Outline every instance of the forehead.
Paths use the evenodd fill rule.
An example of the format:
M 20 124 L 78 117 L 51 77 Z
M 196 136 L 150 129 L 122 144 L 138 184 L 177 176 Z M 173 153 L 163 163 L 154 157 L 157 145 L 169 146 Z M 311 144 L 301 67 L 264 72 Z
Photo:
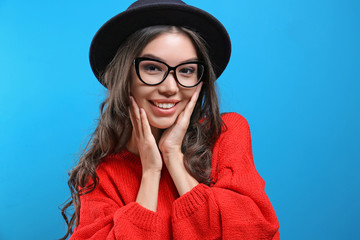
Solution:
M 166 32 L 159 35 L 147 44 L 141 53 L 141 56 L 149 55 L 153 56 L 158 59 L 163 61 L 170 65 L 176 65 L 182 62 L 193 60 L 198 58 L 196 49 L 192 41 L 189 36 L 184 33 L 178 32 Z

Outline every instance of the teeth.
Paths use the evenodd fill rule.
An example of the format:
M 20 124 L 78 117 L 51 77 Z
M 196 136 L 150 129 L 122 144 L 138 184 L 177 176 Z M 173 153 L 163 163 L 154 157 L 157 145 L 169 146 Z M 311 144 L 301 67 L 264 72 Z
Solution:
M 173 103 L 155 103 L 156 106 L 160 108 L 168 109 L 173 107 L 175 104 Z

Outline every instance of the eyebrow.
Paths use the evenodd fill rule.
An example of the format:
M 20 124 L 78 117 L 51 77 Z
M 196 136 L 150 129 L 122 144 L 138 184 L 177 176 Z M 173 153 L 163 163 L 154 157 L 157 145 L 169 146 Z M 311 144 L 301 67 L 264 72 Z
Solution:
M 163 59 L 152 54 L 145 54 L 140 57 L 145 57 L 152 58 L 158 60 L 159 60 L 166 63 L 167 62 Z M 180 64 L 193 61 L 197 61 L 199 60 L 196 56 L 195 58 L 191 58 L 184 61 L 180 62 Z

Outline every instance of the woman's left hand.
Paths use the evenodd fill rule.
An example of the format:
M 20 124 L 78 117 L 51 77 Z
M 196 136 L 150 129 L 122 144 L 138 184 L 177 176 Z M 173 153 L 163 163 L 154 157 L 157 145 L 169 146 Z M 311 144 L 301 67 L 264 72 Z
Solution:
M 190 121 L 191 116 L 199 96 L 202 85 L 201 82 L 197 87 L 193 95 L 183 111 L 179 115 L 175 123 L 171 127 L 164 131 L 160 139 L 159 144 L 159 148 L 162 154 L 164 162 L 174 182 L 180 196 L 191 190 L 194 187 L 200 183 L 193 177 L 192 177 L 186 169 L 184 163 L 184 156 L 181 151 L 181 147 L 184 136 L 188 128 Z
M 179 115 L 175 123 L 169 128 L 165 130 L 161 137 L 159 141 L 159 148 L 164 158 L 165 163 L 167 164 L 166 160 L 175 154 L 181 154 L 181 147 L 184 136 L 188 128 L 190 121 L 191 116 L 195 106 L 200 93 L 201 89 L 203 83 L 200 83 L 196 88 L 196 89 L 190 100 L 183 111 Z

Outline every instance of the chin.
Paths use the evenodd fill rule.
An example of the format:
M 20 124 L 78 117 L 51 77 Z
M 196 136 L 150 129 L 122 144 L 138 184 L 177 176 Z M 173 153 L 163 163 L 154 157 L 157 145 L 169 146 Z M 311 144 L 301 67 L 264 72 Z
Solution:
M 160 129 L 165 129 L 169 128 L 174 124 L 176 119 L 175 120 L 169 119 L 163 119 L 165 120 L 152 121 L 148 123 L 153 127 Z

